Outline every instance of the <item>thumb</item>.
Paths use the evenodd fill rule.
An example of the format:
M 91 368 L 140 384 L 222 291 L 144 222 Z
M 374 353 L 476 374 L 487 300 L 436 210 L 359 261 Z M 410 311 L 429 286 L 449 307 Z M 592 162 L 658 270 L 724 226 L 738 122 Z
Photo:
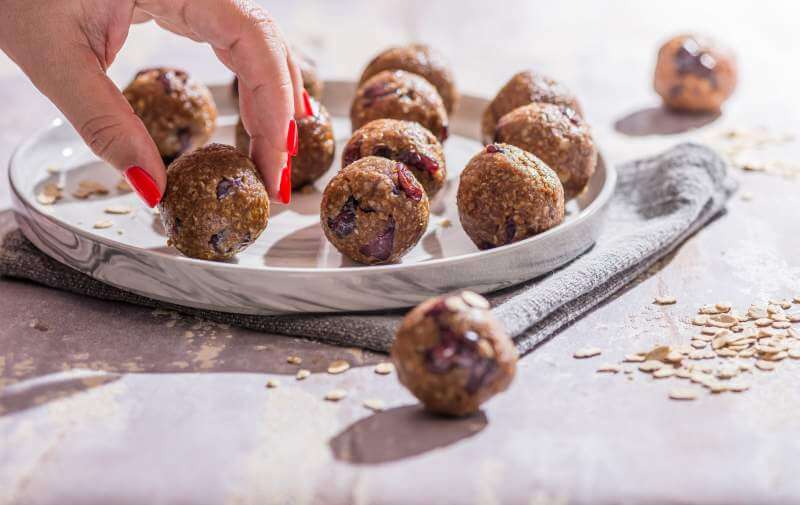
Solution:
M 115 84 L 109 79 L 101 68 L 94 54 L 88 51 L 78 51 L 76 64 L 62 66 L 62 70 L 42 83 L 34 83 L 62 112 L 95 154 L 123 172 L 129 183 L 149 207 L 153 207 L 161 200 L 166 186 L 166 174 L 165 167 L 157 148 L 144 125 Z

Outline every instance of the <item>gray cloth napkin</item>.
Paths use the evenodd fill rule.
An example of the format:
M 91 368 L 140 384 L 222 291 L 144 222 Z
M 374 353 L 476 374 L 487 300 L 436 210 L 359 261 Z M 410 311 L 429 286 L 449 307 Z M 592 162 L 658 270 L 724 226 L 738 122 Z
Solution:
M 728 176 L 725 162 L 709 148 L 695 144 L 682 144 L 658 156 L 631 162 L 619 167 L 618 187 L 609 207 L 604 232 L 593 248 L 567 266 L 540 278 L 489 295 L 494 312 L 514 338 L 521 353 L 525 353 L 608 298 L 674 249 L 723 210 L 726 201 L 736 188 L 736 183 Z M 258 316 L 221 313 L 169 305 L 115 288 L 64 266 L 40 252 L 17 230 L 8 234 L 0 247 L 0 275 L 27 279 L 44 285 L 104 299 L 124 301 L 145 306 L 172 309 L 190 315 L 261 331 L 317 339 L 332 343 L 388 351 L 403 312 Z

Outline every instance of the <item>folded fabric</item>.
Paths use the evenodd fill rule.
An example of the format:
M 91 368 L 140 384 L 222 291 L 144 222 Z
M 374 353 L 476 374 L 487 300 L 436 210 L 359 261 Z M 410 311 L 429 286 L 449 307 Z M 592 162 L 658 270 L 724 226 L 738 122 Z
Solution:
M 627 163 L 619 167 L 618 187 L 609 205 L 604 231 L 593 248 L 570 264 L 545 276 L 489 295 L 494 313 L 505 325 L 521 352 L 525 353 L 614 294 L 675 248 L 722 211 L 727 200 L 736 188 L 736 183 L 728 176 L 726 163 L 709 148 L 695 144 L 681 144 L 658 156 Z M 25 279 L 52 287 L 99 298 L 175 310 L 190 315 L 270 333 L 307 337 L 342 345 L 356 346 L 382 351 L 389 349 L 403 312 L 258 316 L 223 313 L 170 305 L 112 287 L 63 265 L 43 254 L 17 230 L 8 233 L 0 247 L 0 275 Z

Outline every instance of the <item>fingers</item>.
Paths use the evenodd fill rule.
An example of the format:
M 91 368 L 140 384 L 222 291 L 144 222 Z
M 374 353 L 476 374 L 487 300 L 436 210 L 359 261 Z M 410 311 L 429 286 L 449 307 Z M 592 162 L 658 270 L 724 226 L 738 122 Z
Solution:
M 249 0 L 138 0 L 137 7 L 147 12 L 159 22 L 177 26 L 211 45 L 219 57 L 239 77 L 240 95 L 240 109 L 244 125 L 251 136 L 251 156 L 261 173 L 271 196 L 278 199 L 284 193 L 288 178 L 290 142 L 296 103 L 302 104 L 302 94 L 295 96 L 297 87 L 292 77 L 288 55 L 282 36 L 271 17 L 261 8 Z M 297 81 L 302 87 L 302 77 Z
M 293 85 L 295 117 L 304 117 L 311 114 L 311 111 L 307 110 L 304 97 L 304 84 L 300 68 L 291 50 L 288 50 L 287 62 Z
M 35 73 L 34 83 L 63 113 L 94 153 L 125 173 L 133 187 L 150 207 L 155 206 L 163 194 L 166 184 L 165 167 L 156 146 L 142 123 L 114 83 L 107 77 L 100 66 L 94 53 L 87 46 L 79 46 L 73 50 L 70 65 L 52 65 L 48 71 Z

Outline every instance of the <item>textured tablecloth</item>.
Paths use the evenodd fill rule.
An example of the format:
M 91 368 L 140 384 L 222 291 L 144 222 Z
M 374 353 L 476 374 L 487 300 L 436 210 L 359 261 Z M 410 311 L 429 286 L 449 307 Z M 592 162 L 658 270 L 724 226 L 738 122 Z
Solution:
M 626 163 L 619 167 L 618 187 L 609 205 L 604 232 L 593 248 L 567 266 L 540 278 L 498 292 L 490 296 L 494 314 L 503 322 L 522 353 L 529 351 L 563 327 L 604 301 L 678 246 L 722 211 L 737 184 L 728 176 L 726 163 L 709 148 L 695 144 L 682 144 L 658 156 Z M 308 337 L 342 345 L 358 346 L 380 351 L 388 350 L 403 312 L 269 316 L 240 315 L 200 310 L 166 304 L 112 287 L 63 265 L 40 252 L 18 230 L 7 234 L 0 246 L 0 274 L 29 280 L 45 285 L 103 299 L 124 301 L 146 306 L 172 309 L 191 315 L 271 333 Z

